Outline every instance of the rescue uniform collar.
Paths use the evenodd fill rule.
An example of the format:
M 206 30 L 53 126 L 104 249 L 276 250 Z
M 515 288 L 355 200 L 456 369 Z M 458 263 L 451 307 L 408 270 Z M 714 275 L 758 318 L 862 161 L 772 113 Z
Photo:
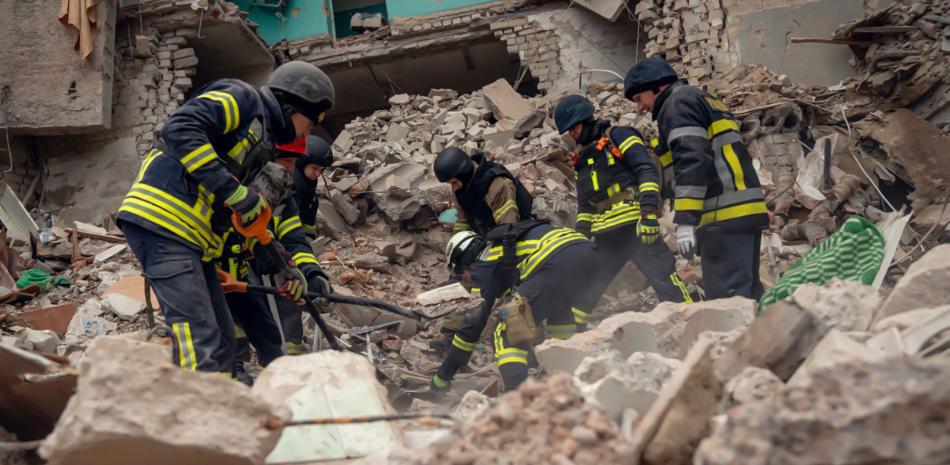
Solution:
M 264 109 L 264 117 L 265 133 L 270 132 L 271 136 L 276 144 L 286 144 L 294 142 L 296 138 L 296 132 L 290 119 L 290 115 L 285 115 L 280 103 L 271 90 L 266 87 L 262 87 L 259 92 Z
M 689 85 L 685 79 L 681 79 L 669 85 L 668 87 L 658 94 L 652 111 L 652 117 L 654 121 L 658 120 L 659 114 L 663 105 L 676 89 Z
M 580 141 L 581 150 L 585 149 L 591 145 L 597 143 L 600 138 L 603 137 L 607 130 L 611 125 L 611 121 L 602 119 L 595 121 L 589 130 L 589 135 L 584 140 Z M 586 127 L 584 131 L 588 131 Z

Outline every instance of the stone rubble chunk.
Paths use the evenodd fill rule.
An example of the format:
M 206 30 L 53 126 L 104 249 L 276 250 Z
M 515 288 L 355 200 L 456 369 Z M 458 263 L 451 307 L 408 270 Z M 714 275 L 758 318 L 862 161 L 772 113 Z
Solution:
M 102 298 L 107 302 L 112 313 L 123 320 L 130 321 L 135 319 L 146 307 L 143 302 L 125 295 L 116 293 L 109 293 Z
M 491 406 L 492 402 L 491 398 L 477 391 L 471 390 L 465 393 L 455 410 L 453 416 L 458 422 L 464 422 L 474 418 L 479 415 Z
M 800 287 L 793 293 L 792 298 L 799 306 L 812 314 L 824 325 L 844 332 L 853 331 L 868 331 L 874 313 L 880 304 L 880 294 L 872 287 L 849 281 L 833 280 L 824 286 L 820 286 L 813 284 L 807 284 Z
M 747 465 L 788 464 L 802 465 L 855 464 L 935 465 L 950 463 L 950 430 L 947 426 L 946 412 L 950 411 L 950 366 L 944 361 L 926 361 L 900 358 L 886 361 L 872 362 L 856 359 L 844 364 L 820 368 L 809 374 L 807 381 L 788 387 L 779 395 L 764 401 L 747 403 L 729 411 L 727 419 L 700 444 L 692 463 L 698 465 L 721 465 L 741 463 Z
M 491 107 L 496 120 L 508 119 L 516 122 L 527 115 L 532 111 L 532 107 L 530 103 L 516 92 L 507 81 L 503 79 L 499 79 L 483 88 L 485 98 Z
M 17 335 L 30 345 L 34 351 L 49 354 L 56 354 L 56 349 L 59 342 L 58 336 L 52 330 L 36 330 L 27 328 Z
M 420 305 L 428 306 L 459 299 L 468 299 L 473 296 L 464 286 L 457 282 L 427 291 L 417 295 L 416 300 Z
M 788 381 L 790 386 L 803 382 L 807 379 L 809 373 L 820 368 L 833 367 L 841 363 L 847 363 L 855 360 L 870 361 L 875 360 L 875 355 L 866 345 L 856 341 L 842 332 L 832 328 L 814 348 L 805 360 Z
M 631 355 L 625 360 L 615 351 L 586 358 L 575 371 L 573 380 L 575 385 L 588 401 L 604 409 L 609 418 L 618 423 L 625 409 L 632 409 L 637 412 L 646 412 L 657 397 L 663 385 L 682 364 L 679 360 L 664 357 L 656 353 L 638 352 Z
M 247 387 L 219 374 L 195 372 L 171 365 L 169 347 L 120 337 L 102 336 L 93 341 L 79 367 L 80 373 L 75 395 L 70 399 L 53 432 L 42 443 L 38 453 L 52 465 L 98 465 L 125 463 L 148 465 L 170 464 L 195 465 L 211 463 L 251 465 L 261 463 L 276 443 L 280 432 L 266 429 L 261 422 L 270 418 L 282 418 L 287 413 L 253 396 Z
M 728 406 L 740 405 L 751 402 L 766 400 L 780 394 L 785 384 L 773 373 L 766 369 L 755 367 L 748 367 L 726 383 L 724 387 L 724 400 Z
M 898 281 L 890 295 L 886 298 L 875 316 L 875 322 L 891 316 L 917 309 L 935 307 L 948 303 L 947 297 L 950 293 L 950 244 L 941 244 L 930 250 L 910 266 L 906 274 Z

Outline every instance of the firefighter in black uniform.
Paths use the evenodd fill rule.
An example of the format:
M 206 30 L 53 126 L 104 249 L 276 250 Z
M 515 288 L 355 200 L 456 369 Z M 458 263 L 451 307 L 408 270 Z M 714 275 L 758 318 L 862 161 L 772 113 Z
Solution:
M 759 259 L 762 229 L 768 228 L 769 218 L 761 187 L 748 152 L 741 140 L 738 123 L 730 111 L 720 99 L 680 80 L 670 65 L 659 58 L 649 58 L 632 67 L 625 78 L 624 95 L 639 105 L 641 109 L 651 111 L 659 130 L 656 152 L 662 162 L 673 167 L 673 206 L 678 246 L 684 257 L 691 258 L 696 251 L 701 257 L 704 294 L 709 299 L 737 296 L 758 299 L 764 290 L 759 279 Z
M 213 252 L 221 246 L 223 233 L 232 227 L 232 213 L 243 226 L 252 223 L 267 210 L 264 198 L 246 185 L 271 158 L 274 144 L 288 143 L 307 135 L 332 107 L 335 99 L 332 83 L 326 75 L 312 64 L 294 61 L 282 65 L 271 75 L 266 85 L 259 90 L 239 80 L 225 79 L 214 81 L 201 88 L 164 123 L 159 141 L 146 153 L 135 182 L 119 208 L 117 222 L 155 291 L 166 321 L 173 333 L 173 362 L 192 370 L 231 373 L 234 365 L 234 343 L 233 322 L 212 262 Z M 306 281 L 295 267 L 280 286 L 295 297 L 305 291 Z
M 307 235 L 313 239 L 316 239 L 315 222 L 319 205 L 319 200 L 316 192 L 319 180 L 324 170 L 332 165 L 334 158 L 330 145 L 323 138 L 311 135 L 307 137 L 303 155 L 296 162 L 296 168 L 293 175 L 294 179 L 294 196 L 300 211 L 300 217 Z M 291 150 L 302 150 L 297 147 Z
M 434 173 L 440 182 L 449 183 L 454 193 L 458 208 L 458 219 L 454 227 L 455 233 L 471 229 L 479 235 L 484 235 L 498 224 L 508 224 L 532 218 L 531 214 L 533 199 L 521 183 L 504 166 L 492 162 L 480 153 L 470 156 L 459 148 L 448 147 L 437 155 L 433 165 Z
M 469 230 L 458 233 L 449 242 L 446 252 L 450 272 L 480 294 L 484 300 L 477 317 L 467 321 L 456 333 L 452 348 L 431 382 L 432 390 L 444 390 L 460 368 L 466 365 L 491 316 L 496 300 L 505 299 L 497 310 L 498 322 L 491 333 L 492 345 L 505 392 L 514 389 L 527 378 L 530 348 L 546 337 L 569 339 L 576 331 L 571 307 L 589 306 L 592 295 L 584 290 L 590 286 L 598 263 L 590 257 L 595 254 L 594 244 L 583 235 L 571 229 L 555 227 L 542 220 L 528 220 L 517 223 L 500 225 L 482 237 Z
M 234 377 L 249 384 L 250 378 L 246 373 L 244 364 L 250 360 L 250 344 L 256 348 L 260 364 L 265 367 L 274 359 L 282 354 L 297 355 L 306 352 L 303 340 L 302 310 L 289 299 L 250 293 L 234 293 L 226 295 L 229 308 L 236 321 L 237 347 Z M 293 193 L 293 172 L 296 168 L 296 162 L 306 156 L 306 140 L 297 143 L 277 146 L 274 163 L 269 163 L 250 184 L 263 194 L 269 204 L 276 205 L 268 228 L 270 233 L 283 248 L 307 279 L 307 287 L 311 292 L 324 293 L 330 291 L 327 278 L 313 253 L 304 230 Z M 271 286 L 275 283 L 273 275 L 279 270 L 278 265 L 262 259 L 266 256 L 252 254 L 256 239 L 245 240 L 232 229 L 225 233 L 226 246 L 217 262 L 220 267 L 240 280 Z
M 612 127 L 607 120 L 595 120 L 593 104 L 581 95 L 568 95 L 559 101 L 554 112 L 555 124 L 562 134 L 568 134 L 578 145 L 573 161 L 577 177 L 578 212 L 575 229 L 592 237 L 600 254 L 600 265 L 594 291 L 598 296 L 602 294 L 627 262 L 632 260 L 647 278 L 660 301 L 692 302 L 685 286 L 676 274 L 674 255 L 661 239 L 658 219 L 661 184 L 660 175 L 643 142 L 641 134 L 635 129 L 627 126 Z M 574 309 L 579 321 L 590 316 L 581 309 Z

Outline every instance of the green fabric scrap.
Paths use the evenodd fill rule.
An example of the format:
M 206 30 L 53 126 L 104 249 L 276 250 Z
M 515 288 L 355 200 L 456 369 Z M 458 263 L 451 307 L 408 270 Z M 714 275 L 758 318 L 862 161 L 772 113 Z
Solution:
M 35 284 L 38 285 L 43 292 L 47 292 L 57 286 L 67 287 L 72 284 L 70 280 L 64 277 L 56 275 L 52 275 L 38 268 L 32 268 L 22 274 L 16 283 L 17 288 L 21 289 Z
M 868 286 L 872 283 L 884 258 L 885 239 L 880 230 L 871 222 L 861 216 L 852 216 L 844 222 L 841 228 L 792 265 L 773 287 L 767 290 L 760 300 L 759 313 L 767 306 L 791 296 L 801 285 L 810 283 L 820 285 L 824 285 L 834 278 L 859 282 Z

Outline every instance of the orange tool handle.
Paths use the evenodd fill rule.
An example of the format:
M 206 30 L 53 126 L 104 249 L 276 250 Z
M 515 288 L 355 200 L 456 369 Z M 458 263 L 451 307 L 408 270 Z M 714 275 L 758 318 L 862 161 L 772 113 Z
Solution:
M 248 290 L 248 283 L 238 280 L 225 271 L 217 268 L 216 272 L 222 288 L 225 293 L 231 293 L 235 292 L 240 293 L 246 293 Z
M 269 204 L 265 200 L 265 205 L 260 215 L 253 221 L 247 225 L 242 224 L 240 216 L 237 212 L 233 212 L 231 218 L 232 224 L 236 231 L 244 237 L 249 238 L 253 237 L 258 239 L 259 243 L 265 246 L 269 245 L 272 239 L 268 231 L 268 226 L 272 217 L 272 211 Z

